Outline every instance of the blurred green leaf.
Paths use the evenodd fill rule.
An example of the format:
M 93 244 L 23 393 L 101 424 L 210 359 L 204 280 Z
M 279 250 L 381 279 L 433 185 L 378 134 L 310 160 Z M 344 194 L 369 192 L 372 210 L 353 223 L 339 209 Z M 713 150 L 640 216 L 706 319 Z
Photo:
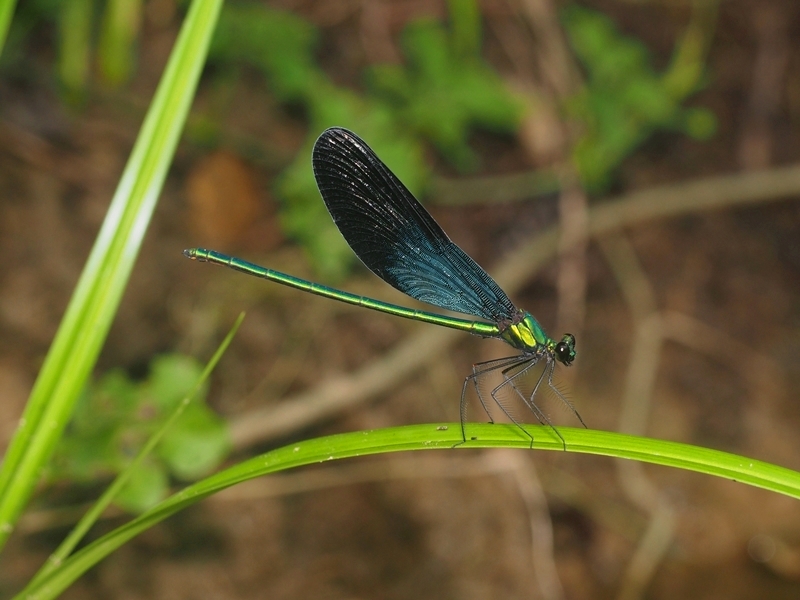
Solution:
M 131 380 L 121 369 L 115 369 L 107 373 L 96 382 L 89 384 L 88 388 L 83 392 L 74 412 L 70 427 L 88 434 L 106 429 L 110 423 L 115 423 L 133 416 L 139 401 L 139 392 L 137 384 Z
M 509 92 L 501 78 L 482 60 L 479 54 L 465 55 L 463 46 L 456 50 L 452 34 L 439 22 L 425 19 L 409 25 L 403 33 L 403 48 L 408 64 L 404 67 L 396 65 L 379 65 L 371 68 L 369 80 L 374 93 L 398 112 L 401 120 L 409 124 L 415 131 L 431 140 L 446 158 L 461 170 L 475 168 L 476 158 L 467 143 L 469 127 L 478 126 L 500 132 L 513 132 L 518 125 L 522 112 L 521 103 Z
M 163 425 L 178 404 L 195 388 L 202 373 L 202 367 L 194 358 L 176 354 L 157 356 L 152 362 L 147 378 L 141 381 L 134 381 L 122 370 L 114 369 L 95 382 L 89 384 L 79 400 L 73 418 L 59 444 L 48 472 L 48 479 L 87 482 L 117 474 L 127 467 L 147 439 Z M 204 404 L 207 387 L 204 383 L 193 402 L 186 407 L 184 413 L 161 440 L 157 454 L 159 458 L 151 461 L 146 470 L 153 482 L 148 483 L 145 472 L 140 473 L 122 503 L 126 509 L 146 501 L 152 505 L 154 490 L 164 491 L 168 472 L 185 481 L 206 475 L 223 461 L 230 447 L 226 423 Z M 160 470 L 158 476 L 154 475 L 156 467 Z
M 158 409 L 165 412 L 171 410 L 192 388 L 202 372 L 202 366 L 194 357 L 176 354 L 167 354 L 155 357 L 150 366 L 150 371 L 145 389 L 156 403 Z M 199 398 L 205 398 L 206 388 L 204 387 L 199 394 Z
M 141 513 L 151 508 L 164 499 L 169 491 L 168 478 L 163 467 L 152 462 L 145 461 L 131 471 L 129 481 L 122 487 L 114 502 L 126 510 L 135 513 Z
M 117 476 L 49 557 L 48 561 L 43 565 L 30 581 L 28 585 L 33 586 L 57 569 L 74 550 L 110 504 L 129 483 L 132 477 L 146 461 L 152 460 L 152 452 L 163 438 L 164 434 L 171 429 L 184 413 L 187 407 L 194 405 L 190 402 L 200 392 L 234 337 L 244 319 L 245 313 L 241 313 L 204 368 L 200 377 L 184 399 L 173 409 L 161 425 L 148 438 L 138 451 L 133 459 Z M 150 492 L 135 491 L 142 485 L 135 482 L 129 492 L 137 500 L 130 505 L 138 508 L 149 502 L 154 486 L 151 480 L 148 487 Z M 155 489 L 158 494 L 164 493 Z
M 138 37 L 142 18 L 142 0 L 107 0 L 102 20 L 98 44 L 98 59 L 101 72 L 106 82 L 115 87 L 127 81 L 133 73 L 136 60 L 136 41 Z
M 480 53 L 481 41 L 481 15 L 477 0 L 448 0 L 448 4 L 452 35 L 452 46 L 455 55 L 462 57 L 472 57 Z
M 716 132 L 718 123 L 716 115 L 710 110 L 705 108 L 690 108 L 683 113 L 684 121 L 683 130 L 690 136 L 699 140 L 706 140 L 712 137 Z
M 86 93 L 89 78 L 90 64 L 90 53 L 91 31 L 94 18 L 93 0 L 69 0 L 62 3 L 60 8 L 59 31 L 59 47 L 58 72 L 66 100 L 71 103 L 77 104 L 83 101 Z
M 59 480 L 66 479 L 82 483 L 89 483 L 107 475 L 112 472 L 119 461 L 118 447 L 115 438 L 115 431 L 109 427 L 81 435 L 66 434 L 62 439 L 51 463 L 48 468 L 52 473 L 51 478 Z
M 174 476 L 186 481 L 192 481 L 209 474 L 224 460 L 230 448 L 230 440 L 226 423 L 204 405 L 193 403 L 188 406 L 179 420 L 165 435 L 158 447 L 158 454 L 166 463 Z
M 602 14 L 576 5 L 569 5 L 562 10 L 562 19 L 573 49 L 586 68 L 587 80 L 586 87 L 567 102 L 568 113 L 583 125 L 583 134 L 573 148 L 573 158 L 585 186 L 592 191 L 602 191 L 609 185 L 614 170 L 626 156 L 658 129 L 677 130 L 701 140 L 713 135 L 716 125 L 714 114 L 707 110 L 681 107 L 688 96 L 698 91 L 702 81 L 702 70 L 695 59 L 687 68 L 683 63 L 673 61 L 673 68 L 681 71 L 679 78 L 671 70 L 659 75 L 651 66 L 652 60 L 646 47 L 636 40 L 623 36 L 609 18 Z M 689 81 L 688 76 L 695 76 L 695 81 Z
M 319 74 L 313 54 L 317 39 L 317 28 L 292 13 L 273 9 L 259 4 L 227 5 L 222 13 L 210 50 L 210 60 L 239 62 L 252 65 L 262 70 L 278 97 L 285 101 L 301 100 L 309 94 Z

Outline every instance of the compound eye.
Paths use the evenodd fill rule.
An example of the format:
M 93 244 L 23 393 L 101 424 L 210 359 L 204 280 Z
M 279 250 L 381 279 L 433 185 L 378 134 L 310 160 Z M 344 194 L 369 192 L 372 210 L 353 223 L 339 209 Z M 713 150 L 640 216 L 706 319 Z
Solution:
M 575 347 L 575 337 L 571 334 L 565 334 L 561 342 L 555 345 L 554 352 L 557 360 L 568 367 L 572 363 L 576 356 Z

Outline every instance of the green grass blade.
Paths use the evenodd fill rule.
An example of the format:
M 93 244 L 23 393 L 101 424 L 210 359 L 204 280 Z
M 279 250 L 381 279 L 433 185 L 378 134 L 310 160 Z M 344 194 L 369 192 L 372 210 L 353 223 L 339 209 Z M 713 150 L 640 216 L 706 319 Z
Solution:
M 130 476 L 144 458 L 150 454 L 164 435 L 176 422 L 184 412 L 186 407 L 200 390 L 224 353 L 238 330 L 244 318 L 244 313 L 240 313 L 234 324 L 209 361 L 192 389 L 176 407 L 171 415 L 157 431 L 150 437 L 137 456 L 125 470 L 119 474 L 114 481 L 85 515 L 50 557 L 47 562 L 31 580 L 28 584 L 34 584 L 60 565 L 73 550 L 129 480 Z
M 16 0 L 0 0 L 0 54 L 2 54 L 2 50 L 4 46 L 8 33 L 16 4 Z
M 93 0 L 70 0 L 60 4 L 58 21 L 59 29 L 58 37 L 59 43 L 57 69 L 63 92 L 62 97 L 70 104 L 79 105 L 85 100 L 88 88 L 91 68 L 92 54 L 91 45 L 92 31 L 94 24 L 94 11 Z
M 32 392 L 19 426 L 6 454 L 0 474 L 0 548 L 4 544 L 37 483 L 42 468 L 51 455 L 98 355 L 116 311 L 168 170 L 191 104 L 221 6 L 221 0 L 194 0 L 190 8 L 160 83 L 94 246 Z
M 418 425 L 334 435 L 291 444 L 245 461 L 190 486 L 167 499 L 149 511 L 94 542 L 71 557 L 46 577 L 27 587 L 17 598 L 54 598 L 86 571 L 114 550 L 154 524 L 214 493 L 236 484 L 266 474 L 310 464 L 351 457 L 400 451 L 460 448 L 530 448 L 531 440 L 514 425 L 490 424 L 467 424 L 467 433 L 472 439 L 462 445 L 460 424 L 453 423 Z M 714 475 L 795 497 L 800 499 L 800 473 L 774 465 L 727 453 L 678 443 L 600 431 L 558 427 L 568 451 L 632 459 Z M 541 426 L 527 426 L 534 439 L 533 448 L 545 450 L 564 451 L 562 440 L 549 429 Z

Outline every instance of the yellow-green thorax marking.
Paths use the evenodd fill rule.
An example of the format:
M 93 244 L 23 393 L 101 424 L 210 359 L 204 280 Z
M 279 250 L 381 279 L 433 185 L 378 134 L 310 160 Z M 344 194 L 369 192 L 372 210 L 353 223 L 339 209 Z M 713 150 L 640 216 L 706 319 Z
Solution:
M 574 335 L 565 334 L 561 342 L 557 342 L 548 336 L 535 318 L 526 311 L 519 311 L 517 317 L 500 332 L 500 338 L 515 348 L 527 354 L 539 354 L 546 353 L 566 365 L 570 365 L 576 356 Z

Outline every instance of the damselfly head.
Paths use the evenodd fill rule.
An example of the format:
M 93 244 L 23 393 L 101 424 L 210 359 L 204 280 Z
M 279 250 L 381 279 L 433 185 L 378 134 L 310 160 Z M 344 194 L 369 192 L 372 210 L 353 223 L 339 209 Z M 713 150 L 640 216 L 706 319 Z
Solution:
M 576 357 L 575 344 L 576 343 L 575 338 L 572 334 L 565 334 L 560 342 L 555 345 L 553 352 L 557 360 L 566 366 L 570 366 Z

